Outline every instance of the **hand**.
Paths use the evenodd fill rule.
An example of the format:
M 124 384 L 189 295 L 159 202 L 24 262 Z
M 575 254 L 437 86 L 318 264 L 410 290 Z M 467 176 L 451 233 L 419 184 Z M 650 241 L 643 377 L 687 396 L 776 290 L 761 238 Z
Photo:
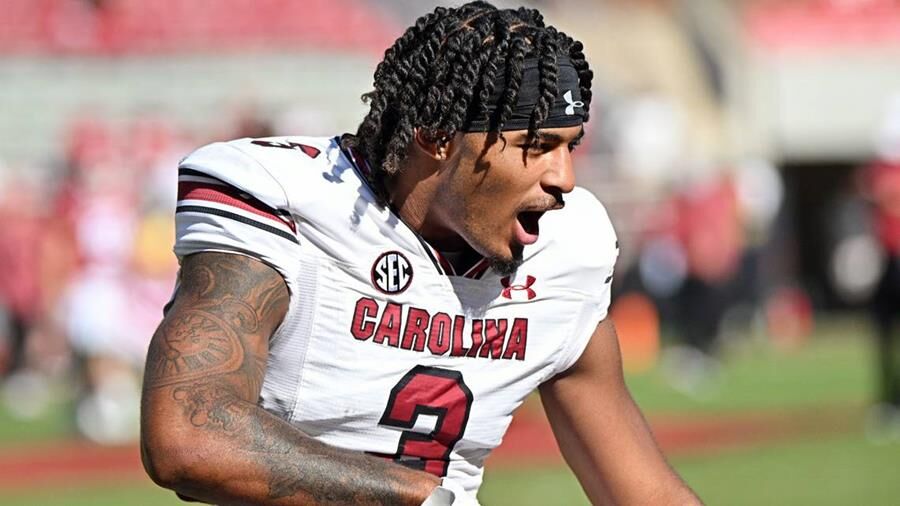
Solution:
M 422 506 L 479 506 L 477 499 L 469 494 L 458 484 L 445 478 L 439 487 L 435 488 L 429 496 L 422 504 Z

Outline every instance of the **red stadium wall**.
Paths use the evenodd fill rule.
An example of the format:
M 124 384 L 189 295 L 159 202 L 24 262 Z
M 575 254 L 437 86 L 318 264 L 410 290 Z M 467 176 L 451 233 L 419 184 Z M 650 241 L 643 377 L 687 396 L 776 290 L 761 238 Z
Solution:
M 203 51 L 242 51 L 273 48 L 292 49 L 326 47 L 330 49 L 358 51 L 381 51 L 392 42 L 399 29 L 391 18 L 370 3 L 358 0 L 5 0 L 0 15 L 0 54 L 97 54 L 106 55 Z

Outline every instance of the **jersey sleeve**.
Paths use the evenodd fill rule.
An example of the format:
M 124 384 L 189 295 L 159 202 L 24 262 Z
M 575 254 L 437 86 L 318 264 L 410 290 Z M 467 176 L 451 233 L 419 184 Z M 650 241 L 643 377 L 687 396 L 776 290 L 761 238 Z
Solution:
M 585 190 L 579 189 L 580 193 L 572 209 L 577 215 L 573 229 L 574 233 L 570 234 L 571 244 L 568 250 L 576 253 L 568 264 L 573 267 L 568 274 L 569 282 L 583 293 L 583 301 L 566 339 L 562 339 L 562 345 L 558 355 L 554 374 L 562 373 L 574 365 L 584 351 L 598 324 L 607 318 L 611 299 L 611 288 L 614 270 L 619 251 L 616 233 L 604 206 L 591 194 Z
M 256 159 L 230 143 L 216 143 L 201 148 L 186 157 L 179 165 L 178 200 L 176 211 L 176 240 L 174 250 L 179 261 L 186 255 L 208 251 L 229 252 L 253 257 L 275 268 L 285 279 L 290 290 L 294 291 L 293 282 L 296 274 L 299 243 L 295 220 L 291 214 L 286 192 L 269 170 Z

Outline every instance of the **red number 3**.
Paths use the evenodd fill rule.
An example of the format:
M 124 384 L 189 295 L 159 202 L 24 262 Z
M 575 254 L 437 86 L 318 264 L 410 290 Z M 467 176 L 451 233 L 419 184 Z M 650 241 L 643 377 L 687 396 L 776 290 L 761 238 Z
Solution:
M 396 454 L 389 456 L 401 464 L 442 477 L 447 473 L 450 455 L 455 444 L 462 438 L 468 419 L 474 396 L 463 380 L 461 373 L 457 371 L 419 365 L 409 371 L 392 390 L 384 413 L 379 421 L 381 425 L 405 429 L 401 436 Z M 419 415 L 435 415 L 436 419 L 434 430 L 427 434 L 411 431 Z

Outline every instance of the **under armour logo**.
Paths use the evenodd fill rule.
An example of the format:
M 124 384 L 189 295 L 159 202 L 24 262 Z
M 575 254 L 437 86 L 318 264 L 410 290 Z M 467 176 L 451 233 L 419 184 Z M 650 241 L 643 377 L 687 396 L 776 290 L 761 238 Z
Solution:
M 579 101 L 573 101 L 572 90 L 567 90 L 563 97 L 568 104 L 565 110 L 566 115 L 575 115 L 575 107 L 583 107 L 585 102 Z
M 514 291 L 524 291 L 528 301 L 536 298 L 536 292 L 530 287 L 536 282 L 536 278 L 528 274 L 524 285 L 511 285 L 509 275 L 501 279 L 501 283 L 504 288 L 501 294 L 504 298 L 511 299 L 513 298 L 512 293 Z

